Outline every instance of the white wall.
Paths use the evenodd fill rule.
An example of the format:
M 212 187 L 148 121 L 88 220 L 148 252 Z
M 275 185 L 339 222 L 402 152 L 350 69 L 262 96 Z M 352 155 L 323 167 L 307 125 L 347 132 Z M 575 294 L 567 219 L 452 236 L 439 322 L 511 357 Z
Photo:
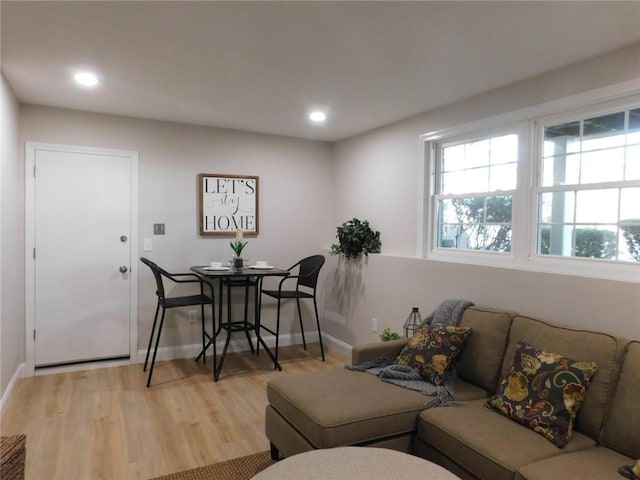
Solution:
M 4 396 L 6 389 L 17 371 L 19 366 L 25 359 L 24 287 L 23 218 L 20 214 L 23 204 L 24 194 L 20 185 L 20 163 L 17 145 L 18 127 L 18 104 L 3 76 L 0 76 L 0 183 L 1 187 L 0 202 L 1 219 L 0 230 L 0 262 L 1 266 L 0 293 L 0 396 Z
M 349 344 L 375 340 L 378 336 L 371 331 L 371 317 L 379 317 L 381 329 L 387 326 L 399 331 L 412 306 L 419 306 L 426 316 L 445 298 L 467 298 L 483 306 L 514 309 L 524 314 L 560 321 L 573 325 L 600 329 L 640 339 L 640 285 L 636 284 L 454 264 L 417 259 L 418 243 L 418 217 L 421 152 L 419 138 L 423 134 L 523 109 L 549 101 L 640 78 L 640 44 L 610 54 L 556 71 L 339 142 L 334 147 L 334 225 L 353 217 L 368 219 L 381 234 L 383 255 L 370 257 L 369 262 L 358 267 L 335 263 L 329 276 L 344 284 L 342 289 L 327 285 L 325 304 L 325 331 Z M 348 288 L 351 296 L 345 295 L 344 288 Z
M 214 173 L 256 175 L 260 177 L 260 229 L 258 237 L 249 237 L 245 253 L 254 260 L 261 259 L 282 267 L 288 267 L 304 256 L 320 252 L 331 240 L 331 175 L 332 169 L 331 146 L 325 143 L 237 131 L 104 115 L 52 108 L 24 105 L 21 109 L 19 135 L 22 156 L 25 141 L 45 142 L 139 151 L 139 256 L 147 256 L 170 271 L 187 271 L 189 266 L 207 264 L 213 260 L 225 260 L 230 256 L 229 237 L 201 237 L 198 233 L 197 208 L 197 174 Z M 155 306 L 153 279 L 147 268 L 136 262 L 140 270 L 138 290 L 139 349 L 146 348 Z M 170 319 L 187 316 L 183 308 L 169 311 L 161 345 L 182 345 L 197 344 L 200 339 L 198 325 Z M 166 223 L 166 236 L 153 236 L 153 223 Z M 142 252 L 144 237 L 153 238 L 153 252 Z M 264 316 L 268 320 L 273 310 L 267 309 Z M 281 331 L 287 332 L 289 327 L 286 321 Z

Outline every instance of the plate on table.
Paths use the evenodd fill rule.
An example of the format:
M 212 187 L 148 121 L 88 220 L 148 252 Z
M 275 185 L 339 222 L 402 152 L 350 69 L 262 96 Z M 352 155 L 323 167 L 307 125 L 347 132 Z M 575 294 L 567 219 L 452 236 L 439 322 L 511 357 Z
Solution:
M 215 267 L 205 266 L 207 267 L 203 267 L 203 270 L 210 271 L 226 271 L 230 270 L 230 268 L 229 266 L 225 266 Z
M 273 266 L 267 265 L 252 265 L 247 267 L 251 269 L 262 270 L 269 270 L 274 268 Z

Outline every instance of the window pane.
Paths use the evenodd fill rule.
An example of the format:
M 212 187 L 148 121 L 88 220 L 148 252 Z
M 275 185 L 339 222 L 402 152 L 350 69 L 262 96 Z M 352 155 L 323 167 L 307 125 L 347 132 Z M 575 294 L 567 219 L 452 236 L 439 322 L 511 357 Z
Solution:
M 539 220 L 542 223 L 573 223 L 575 200 L 575 192 L 549 192 L 540 195 Z
M 517 144 L 517 135 L 512 134 L 493 138 L 490 141 L 490 147 L 491 151 L 490 156 L 490 160 L 491 164 L 513 163 L 517 162 L 518 145 Z
M 466 156 L 466 168 L 471 168 L 481 166 L 485 166 L 489 164 L 490 140 L 481 140 L 467 145 Z
M 576 229 L 575 247 L 574 256 L 579 257 L 609 259 L 615 259 L 617 256 L 617 248 L 616 235 L 617 229 L 615 225 L 609 225 L 605 226 L 599 225 L 583 226 Z
M 580 167 L 580 154 L 570 154 L 572 155 L 545 158 L 543 162 L 543 186 L 562 185 L 576 184 L 579 183 Z
M 623 180 L 624 173 L 624 162 L 625 148 L 613 148 L 615 149 L 599 150 L 583 154 L 582 159 L 581 184 Z
M 512 223 L 512 196 L 508 195 L 506 196 L 496 196 L 486 197 L 486 208 L 485 221 L 491 223 Z
M 516 188 L 517 180 L 517 164 L 513 163 L 491 167 L 490 173 L 489 186 L 488 191 L 504 190 L 513 190 Z
M 438 247 L 501 252 L 509 252 L 511 247 L 512 217 L 512 195 L 504 196 L 482 196 L 440 200 L 438 206 L 439 217 L 438 234 Z
M 640 262 L 640 219 L 634 220 L 624 220 L 620 223 L 619 246 L 619 259 L 624 260 Z
M 625 180 L 636 180 L 640 179 L 640 144 L 632 147 L 627 147 L 625 169 Z
M 439 200 L 439 207 L 438 211 L 439 217 L 439 222 L 445 224 L 456 224 L 460 222 L 460 217 L 456 211 L 456 206 L 451 199 Z
M 640 108 L 636 108 L 629 111 L 629 132 L 640 131 Z
M 517 182 L 517 168 L 518 154 L 517 135 L 511 134 L 481 140 L 460 145 L 447 146 L 442 149 L 442 168 L 440 194 L 457 194 L 481 192 L 488 192 L 498 190 L 512 190 L 516 188 Z
M 575 153 L 580 151 L 580 121 L 574 121 L 554 126 L 544 127 L 545 155 L 563 155 L 567 153 Z M 550 144 L 547 146 L 547 141 Z
M 577 192 L 576 209 L 576 223 L 617 223 L 618 217 L 618 189 L 608 189 L 604 190 L 589 190 Z
M 460 170 L 464 168 L 465 149 L 465 145 L 456 145 L 458 146 L 446 147 L 443 150 L 443 165 L 442 170 L 446 172 L 454 170 Z
M 537 252 L 544 255 L 548 254 L 553 255 L 570 256 L 572 251 L 572 245 L 573 225 L 541 224 L 538 231 L 538 247 Z
M 621 190 L 620 213 L 620 220 L 622 221 L 630 219 L 637 219 L 640 223 L 640 188 L 624 188 Z
M 582 151 L 615 147 L 624 145 L 625 140 L 624 133 L 624 122 L 625 112 L 623 111 L 584 120 L 584 136 L 582 146 Z

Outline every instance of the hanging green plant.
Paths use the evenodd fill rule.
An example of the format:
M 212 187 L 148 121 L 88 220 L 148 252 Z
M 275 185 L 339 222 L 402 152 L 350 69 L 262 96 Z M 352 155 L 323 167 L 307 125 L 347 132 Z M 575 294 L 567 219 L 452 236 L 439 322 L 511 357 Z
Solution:
M 362 221 L 356 218 L 351 219 L 337 228 L 337 235 L 338 243 L 332 245 L 330 253 L 333 255 L 343 255 L 348 259 L 354 259 L 360 257 L 363 253 L 366 257 L 370 253 L 380 253 L 381 249 L 380 232 L 371 229 L 368 221 Z

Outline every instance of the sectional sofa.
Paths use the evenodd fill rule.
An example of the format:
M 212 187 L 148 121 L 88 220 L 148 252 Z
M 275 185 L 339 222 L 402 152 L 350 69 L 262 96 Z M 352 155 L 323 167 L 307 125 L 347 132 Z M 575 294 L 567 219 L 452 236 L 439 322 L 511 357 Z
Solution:
M 425 408 L 429 398 L 420 393 L 385 382 L 370 374 L 346 369 L 275 378 L 267 385 L 266 434 L 272 444 L 272 457 L 289 456 L 313 449 L 352 445 L 386 447 L 414 454 L 442 465 L 463 479 L 510 480 L 550 480 L 621 479 L 617 468 L 635 463 L 640 456 L 640 343 L 605 333 L 571 328 L 552 322 L 521 316 L 514 312 L 475 307 L 465 309 L 459 325 L 473 330 L 457 360 L 456 398 L 460 405 Z M 577 415 L 571 439 L 563 448 L 559 448 L 541 434 L 485 406 L 512 367 L 519 341 L 581 362 L 594 362 L 598 365 Z M 406 343 L 405 339 L 353 347 L 352 364 L 357 365 L 382 356 L 394 358 Z

